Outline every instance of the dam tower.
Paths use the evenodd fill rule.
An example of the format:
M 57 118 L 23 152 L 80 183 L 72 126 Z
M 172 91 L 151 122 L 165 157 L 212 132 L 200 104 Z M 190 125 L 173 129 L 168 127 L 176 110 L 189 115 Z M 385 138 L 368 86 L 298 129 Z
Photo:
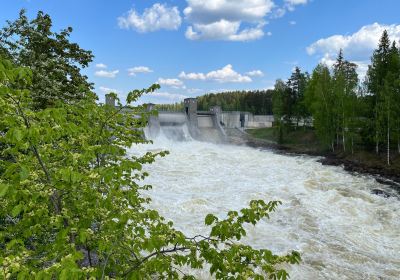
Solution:
M 197 106 L 197 99 L 195 98 L 187 98 L 185 99 L 184 100 L 184 105 L 185 113 L 187 117 L 190 127 L 197 128 L 198 126 Z

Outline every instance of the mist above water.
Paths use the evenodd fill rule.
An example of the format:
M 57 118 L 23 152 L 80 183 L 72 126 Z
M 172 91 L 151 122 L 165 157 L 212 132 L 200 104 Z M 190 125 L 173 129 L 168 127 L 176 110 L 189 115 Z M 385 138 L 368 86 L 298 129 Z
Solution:
M 303 260 L 301 264 L 287 267 L 293 279 L 397 279 L 400 274 L 400 202 L 397 197 L 385 198 L 371 194 L 371 190 L 377 188 L 386 189 L 371 177 L 351 174 L 338 167 L 324 166 L 318 163 L 316 157 L 279 155 L 267 150 L 260 150 L 248 147 L 213 144 L 195 141 L 190 138 L 185 127 L 163 129 L 152 145 L 133 146 L 131 152 L 135 154 L 157 149 L 170 150 L 170 155 L 145 168 L 151 174 L 145 183 L 153 185 L 153 189 L 143 194 L 152 198 L 151 207 L 155 208 L 166 218 L 172 220 L 177 228 L 189 236 L 201 233 L 206 234 L 210 231 L 204 224 L 204 217 L 209 213 L 213 213 L 223 218 L 229 210 L 238 210 L 248 205 L 249 201 L 254 199 L 279 200 L 283 203 L 269 220 L 261 221 L 256 227 L 248 226 L 248 236 L 242 241 L 258 248 L 267 248 L 278 254 L 284 254 L 296 249 L 301 253 Z M 202 279 L 210 278 L 207 272 L 199 272 L 198 277 Z M 183 137 L 170 137 L 177 134 Z

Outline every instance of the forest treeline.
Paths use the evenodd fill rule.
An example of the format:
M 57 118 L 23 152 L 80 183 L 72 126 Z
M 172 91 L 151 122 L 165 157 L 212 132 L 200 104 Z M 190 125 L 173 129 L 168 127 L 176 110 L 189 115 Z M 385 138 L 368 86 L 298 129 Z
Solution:
M 214 106 L 221 106 L 223 111 L 241 111 L 252 112 L 253 114 L 264 115 L 272 115 L 272 99 L 274 90 L 243 90 L 241 91 L 228 91 L 220 93 L 210 93 L 197 97 L 198 106 L 198 110 L 203 111 L 209 111 Z M 178 102 L 173 104 L 157 104 L 156 109 L 164 111 L 182 111 L 184 107 L 183 102 Z
M 216 105 L 221 106 L 223 111 L 244 111 L 251 112 L 258 115 L 272 115 L 272 99 L 274 91 L 272 90 L 253 90 L 251 91 L 231 91 L 214 94 L 215 93 L 210 93 L 197 98 L 198 102 L 198 109 L 201 110 L 208 111 L 211 107 Z
M 340 151 L 354 153 L 354 149 L 361 149 L 381 154 L 385 152 L 387 164 L 391 164 L 391 154 L 395 149 L 400 155 L 400 53 L 395 41 L 391 42 L 385 30 L 382 35 L 377 49 L 373 52 L 365 79 L 360 81 L 357 71 L 357 65 L 345 59 L 342 51 L 340 51 L 336 60 L 332 67 L 322 64 L 317 65 L 311 74 L 301 72 L 297 67 L 287 82 L 278 79 L 275 85 L 273 100 L 273 110 L 275 118 L 275 126 L 281 141 L 286 131 L 297 128 L 300 120 L 305 120 L 305 124 L 312 124 L 321 143 L 333 152 Z

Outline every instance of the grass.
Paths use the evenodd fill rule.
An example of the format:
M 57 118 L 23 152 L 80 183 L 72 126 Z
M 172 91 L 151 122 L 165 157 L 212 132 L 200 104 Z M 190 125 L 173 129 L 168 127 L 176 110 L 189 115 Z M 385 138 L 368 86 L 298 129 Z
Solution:
M 321 153 L 325 151 L 318 140 L 313 129 L 300 127 L 285 133 L 281 145 L 283 148 L 287 148 L 298 152 L 313 153 Z M 278 139 L 276 131 L 274 128 L 261 128 L 259 129 L 250 129 L 246 130 L 252 137 L 265 140 L 277 142 Z
M 249 129 L 245 131 L 250 134 L 253 137 L 257 138 L 271 141 L 275 141 L 277 140 L 275 136 L 274 129 L 272 128 L 261 128 L 257 129 Z

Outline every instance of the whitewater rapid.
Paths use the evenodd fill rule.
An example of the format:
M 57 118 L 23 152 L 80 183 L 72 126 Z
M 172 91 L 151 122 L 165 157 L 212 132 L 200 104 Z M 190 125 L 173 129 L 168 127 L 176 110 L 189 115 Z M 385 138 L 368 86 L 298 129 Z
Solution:
M 351 174 L 338 167 L 322 166 L 316 157 L 279 155 L 267 150 L 261 150 L 242 146 L 220 145 L 194 141 L 175 142 L 159 136 L 152 145 L 132 146 L 131 154 L 142 154 L 148 151 L 161 150 L 169 150 L 171 154 L 146 167 L 150 175 L 144 183 L 153 185 L 153 189 L 143 194 L 152 198 L 151 207 L 156 209 L 166 218 L 173 221 L 176 228 L 191 236 L 201 233 L 206 234 L 210 231 L 204 224 L 204 217 L 211 212 L 224 219 L 228 210 L 238 210 L 247 206 L 252 199 L 279 200 L 283 203 L 269 220 L 261 221 L 256 227 L 248 226 L 248 236 L 242 241 L 258 248 L 267 248 L 278 254 L 284 254 L 296 249 L 300 252 L 303 260 L 300 265 L 286 266 L 293 279 L 400 279 L 400 201 L 397 197 L 385 198 L 372 194 L 371 189 L 386 189 L 371 177 Z M 198 272 L 198 277 L 202 279 L 210 278 L 207 272 Z

